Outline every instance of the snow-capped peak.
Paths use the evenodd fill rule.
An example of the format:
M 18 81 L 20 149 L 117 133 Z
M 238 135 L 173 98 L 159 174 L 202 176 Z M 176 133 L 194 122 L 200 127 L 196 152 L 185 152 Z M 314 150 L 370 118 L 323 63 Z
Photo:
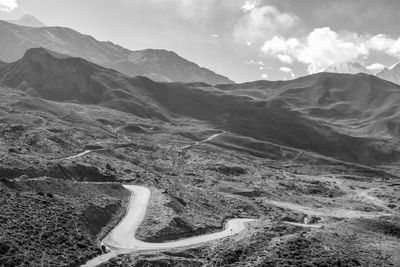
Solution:
M 327 68 L 326 68 L 324 72 L 341 73 L 353 74 L 362 73 L 371 74 L 371 72 L 367 69 L 360 63 L 356 61 L 352 61 L 348 62 L 336 63 L 331 65 Z

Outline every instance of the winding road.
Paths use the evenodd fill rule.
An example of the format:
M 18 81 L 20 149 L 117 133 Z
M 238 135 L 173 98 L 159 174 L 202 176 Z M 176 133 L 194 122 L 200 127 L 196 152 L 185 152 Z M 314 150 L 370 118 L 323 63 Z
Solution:
M 151 194 L 150 190 L 144 186 L 132 185 L 122 185 L 131 192 L 131 196 L 125 216 L 120 222 L 103 240 L 101 244 L 108 248 L 109 252 L 101 255 L 85 263 L 82 267 L 97 266 L 121 254 L 125 254 L 137 251 L 150 250 L 162 250 L 183 247 L 189 247 L 235 235 L 246 229 L 246 223 L 254 221 L 256 219 L 232 219 L 227 221 L 223 230 L 219 232 L 186 238 L 170 242 L 156 243 L 149 243 L 136 239 L 135 235 L 138 228 L 145 218 L 147 207 L 150 200 Z M 92 150 L 86 150 L 75 155 L 56 160 L 69 160 L 84 156 L 94 151 Z M 187 147 L 210 141 L 222 134 L 222 133 L 215 134 L 204 140 L 196 143 Z M 85 182 L 89 184 L 94 182 Z
M 78 154 L 71 156 L 63 158 L 57 159 L 58 160 L 69 160 L 84 156 L 84 155 L 88 154 L 92 152 L 92 150 L 86 150 Z
M 82 266 L 87 267 L 92 266 L 96 266 L 120 254 L 124 254 L 137 251 L 150 250 L 162 250 L 181 247 L 188 247 L 215 240 L 231 236 L 237 234 L 246 229 L 246 223 L 256 220 L 254 219 L 232 219 L 227 222 L 223 231 L 178 240 L 169 242 L 157 243 L 149 243 L 138 240 L 135 236 L 137 229 L 145 218 L 147 206 L 150 200 L 151 193 L 149 189 L 143 186 L 131 185 L 122 185 L 132 193 L 127 209 L 126 215 L 121 221 L 104 239 L 101 243 L 111 250 L 110 252 L 99 256 L 91 260 Z
M 188 145 L 183 147 L 182 150 L 186 150 L 194 146 L 198 145 L 202 143 L 206 143 L 213 140 L 214 139 L 218 137 L 223 134 L 225 134 L 225 132 L 220 132 L 222 133 L 218 133 L 211 136 L 204 140 L 195 142 L 194 144 Z

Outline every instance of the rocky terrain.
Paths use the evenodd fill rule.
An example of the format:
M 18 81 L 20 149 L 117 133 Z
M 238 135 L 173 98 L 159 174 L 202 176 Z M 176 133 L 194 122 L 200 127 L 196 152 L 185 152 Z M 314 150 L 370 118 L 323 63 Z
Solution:
M 1 210 L 0 263 L 5 266 L 32 265 L 55 266 L 77 266 L 102 253 L 101 240 L 118 222 L 124 214 L 129 194 L 120 184 L 136 184 L 151 188 L 151 198 L 145 218 L 137 233 L 138 239 L 150 242 L 160 242 L 219 231 L 228 218 L 255 218 L 246 231 L 228 238 L 194 246 L 164 251 L 147 251 L 120 255 L 102 265 L 111 266 L 398 266 L 400 251 L 400 184 L 398 176 L 399 147 L 398 140 L 399 86 L 373 76 L 323 73 L 283 82 L 260 81 L 243 84 L 213 86 L 205 83 L 159 83 L 143 77 L 131 77 L 81 59 L 39 48 L 29 50 L 17 62 L 0 64 L 0 170 Z

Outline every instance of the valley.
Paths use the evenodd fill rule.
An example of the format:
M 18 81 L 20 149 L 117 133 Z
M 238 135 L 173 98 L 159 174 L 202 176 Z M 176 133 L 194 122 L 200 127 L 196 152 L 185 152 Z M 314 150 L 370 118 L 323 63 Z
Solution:
M 1 98 L 2 148 L 1 152 L 2 194 L 2 227 L 8 229 L 1 239 L 2 259 L 6 266 L 14 266 L 28 261 L 41 262 L 47 266 L 59 266 L 67 263 L 78 266 L 100 256 L 102 266 L 156 266 L 160 264 L 170 264 L 176 266 L 259 266 L 324 265 L 367 266 L 392 266 L 398 262 L 399 234 L 398 215 L 400 211 L 398 179 L 391 166 L 393 159 L 379 158 L 384 164 L 365 166 L 360 160 L 342 161 L 329 152 L 324 155 L 292 146 L 305 136 L 292 135 L 290 143 L 277 130 L 282 130 L 285 108 L 277 107 L 280 122 L 266 128 L 269 133 L 261 128 L 243 129 L 228 113 L 220 118 L 216 116 L 218 109 L 211 104 L 214 97 L 221 103 L 243 100 L 243 96 L 218 92 L 218 88 L 209 88 L 213 93 L 194 87 L 182 89 L 183 85 L 161 84 L 135 78 L 136 92 L 150 96 L 144 89 L 152 91 L 151 105 L 158 113 L 148 108 L 145 114 L 139 109 L 123 108 L 104 102 L 97 104 L 66 100 L 53 101 L 51 96 L 35 97 L 23 90 L 4 87 L 0 90 Z M 236 235 L 187 247 L 152 249 L 141 251 L 125 251 L 102 255 L 101 242 L 124 216 L 130 194 L 121 184 L 144 185 L 151 193 L 145 217 L 136 232 L 136 240 L 158 244 L 221 232 L 226 221 L 232 218 L 252 218 L 257 219 Z M 196 96 L 189 106 L 206 96 L 207 109 L 185 109 L 184 101 L 177 98 L 175 103 L 171 102 L 174 95 L 184 94 L 186 99 Z M 61 208 L 75 217 L 63 219 L 53 215 L 35 214 L 38 210 L 53 210 L 62 217 Z M 25 221 L 26 212 L 30 205 L 34 218 L 48 218 L 46 223 L 36 220 Z M 45 233 L 36 239 L 13 234 L 11 228 L 20 233 Z M 46 234 L 46 229 L 59 232 L 61 236 L 69 236 L 66 242 Z M 27 80 L 28 85 L 37 91 L 47 84 L 36 85 Z M 156 95 L 167 89 L 171 99 Z M 35 246 L 45 253 L 36 258 Z M 16 228 L 4 222 L 20 222 Z M 58 249 L 55 244 L 63 244 L 65 250 Z M 47 209 L 38 208 L 34 205 L 47 205 Z M 69 223 L 60 225 L 61 220 Z
M 289 80 L 238 83 L 178 56 L 175 52 L 159 49 L 129 50 L 109 42 L 103 42 L 65 27 L 27 27 L 0 20 L 0 234 L 0 266 L 101 266 L 105 267 L 196 266 L 400 266 L 400 170 L 398 166 L 400 159 L 400 85 L 393 83 L 397 68 L 386 69 L 387 75 L 369 75 L 364 67 L 357 63 L 333 65 L 325 71 Z

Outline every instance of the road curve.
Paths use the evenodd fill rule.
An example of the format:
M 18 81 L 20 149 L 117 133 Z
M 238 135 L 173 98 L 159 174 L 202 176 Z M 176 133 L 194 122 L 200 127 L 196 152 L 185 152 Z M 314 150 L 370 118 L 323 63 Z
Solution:
M 213 140 L 214 139 L 218 137 L 223 134 L 225 134 L 225 132 L 220 132 L 222 133 L 218 133 L 211 136 L 206 139 L 202 140 L 203 141 L 198 141 L 193 144 L 188 145 L 183 147 L 182 150 L 186 150 L 194 146 L 198 145 L 202 143 L 206 143 Z
M 84 156 L 84 155 L 88 154 L 92 152 L 92 150 L 86 150 L 78 154 L 71 156 L 63 158 L 56 159 L 59 160 L 69 160 Z
M 132 194 L 127 209 L 125 216 L 117 226 L 106 236 L 101 243 L 111 249 L 111 252 L 101 255 L 86 263 L 83 267 L 96 266 L 120 254 L 124 254 L 136 251 L 147 250 L 162 250 L 174 248 L 192 246 L 211 241 L 231 236 L 231 235 L 238 234 L 246 228 L 246 223 L 253 221 L 255 219 L 232 219 L 227 222 L 223 231 L 178 240 L 169 242 L 159 243 L 149 243 L 138 240 L 135 236 L 138 228 L 145 217 L 147 207 L 151 194 L 149 189 L 143 186 L 131 185 L 123 185 L 126 189 L 130 190 Z

